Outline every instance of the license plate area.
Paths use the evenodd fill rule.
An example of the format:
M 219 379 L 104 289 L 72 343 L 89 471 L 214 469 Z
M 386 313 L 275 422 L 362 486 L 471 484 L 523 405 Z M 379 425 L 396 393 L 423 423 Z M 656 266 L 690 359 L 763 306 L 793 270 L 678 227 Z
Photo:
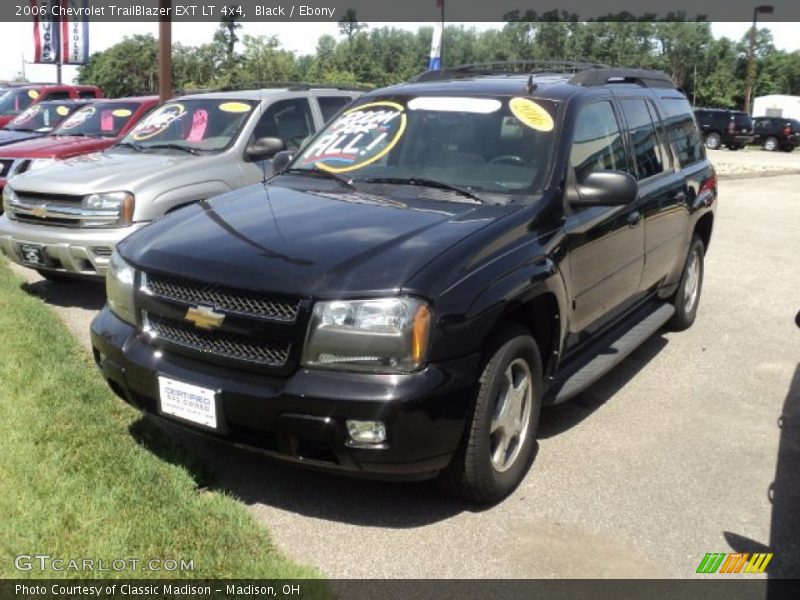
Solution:
M 181 420 L 213 430 L 218 430 L 217 407 L 218 393 L 214 390 L 194 385 L 163 376 L 158 376 L 159 390 L 159 406 L 161 413 L 175 417 Z
M 21 260 L 24 264 L 39 267 L 43 267 L 49 265 L 45 257 L 44 247 L 36 244 L 24 244 L 19 244 L 19 252 Z

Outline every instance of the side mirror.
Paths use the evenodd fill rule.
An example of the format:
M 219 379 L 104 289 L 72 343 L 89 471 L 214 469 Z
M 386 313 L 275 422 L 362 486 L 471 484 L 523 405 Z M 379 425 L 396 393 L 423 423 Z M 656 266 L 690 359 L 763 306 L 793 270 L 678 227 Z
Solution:
M 596 171 L 587 175 L 583 181 L 575 184 L 569 192 L 568 201 L 571 206 L 620 206 L 628 204 L 638 197 L 638 184 L 634 177 L 627 173 L 619 171 Z
M 272 167 L 273 174 L 278 174 L 284 171 L 287 167 L 294 157 L 294 153 L 292 151 L 285 150 L 275 153 L 273 158 Z
M 248 145 L 245 151 L 245 159 L 250 162 L 254 162 L 264 160 L 271 158 L 277 153 L 285 149 L 285 144 L 280 138 L 274 137 L 263 137 L 255 140 Z

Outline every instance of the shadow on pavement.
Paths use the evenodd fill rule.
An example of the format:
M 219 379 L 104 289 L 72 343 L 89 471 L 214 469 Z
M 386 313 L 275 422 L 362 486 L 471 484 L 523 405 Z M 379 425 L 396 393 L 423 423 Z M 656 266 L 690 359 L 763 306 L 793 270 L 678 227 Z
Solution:
M 613 397 L 657 355 L 668 345 L 668 340 L 661 334 L 655 334 L 612 370 L 584 392 L 564 403 L 543 409 L 537 439 L 550 438 L 576 426 Z
M 781 414 L 776 421 L 776 425 L 780 431 L 780 439 L 776 467 L 775 477 L 767 492 L 769 500 L 772 505 L 772 513 L 769 544 L 765 544 L 730 532 L 723 532 L 728 544 L 737 552 L 770 552 L 775 554 L 767 569 L 769 579 L 800 578 L 800 363 L 796 368 Z M 773 587 L 770 585 L 768 598 L 772 598 Z M 774 597 L 779 597 L 776 588 Z
M 311 517 L 360 525 L 396 528 L 413 528 L 441 521 L 465 511 L 478 512 L 492 508 L 473 504 L 446 495 L 432 482 L 381 482 L 318 472 L 270 460 L 262 455 L 233 447 L 219 441 L 190 433 L 161 420 L 145 416 L 130 427 L 131 434 L 140 444 L 163 459 L 188 469 L 200 487 L 209 487 L 226 492 L 249 504 L 263 504 Z M 543 417 L 542 428 L 544 437 L 550 437 L 579 423 L 608 400 L 668 344 L 667 339 L 657 335 L 649 340 L 590 390 L 564 406 L 549 409 Z
M 105 303 L 105 289 L 103 281 L 99 281 L 75 279 L 75 280 L 54 281 L 42 280 L 30 283 L 23 283 L 19 286 L 24 292 L 37 297 L 49 304 L 61 307 L 75 307 L 90 310 L 100 311 Z

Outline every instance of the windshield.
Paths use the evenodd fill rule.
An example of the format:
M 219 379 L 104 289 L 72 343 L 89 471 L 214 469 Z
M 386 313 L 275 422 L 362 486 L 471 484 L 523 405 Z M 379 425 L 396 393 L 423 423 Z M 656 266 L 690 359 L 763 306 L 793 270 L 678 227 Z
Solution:
M 49 131 L 75 110 L 75 106 L 65 103 L 49 103 L 45 102 L 31 106 L 5 126 L 8 129 L 23 131 Z
M 186 99 L 178 101 L 171 101 L 157 109 L 135 127 L 121 142 L 142 149 L 165 147 L 175 147 L 201 151 L 216 151 L 226 149 L 237 136 L 244 123 L 252 112 L 255 104 L 253 101 L 236 101 L 216 99 Z
M 345 175 L 354 181 L 374 179 L 408 180 L 438 182 L 471 190 L 504 194 L 530 194 L 539 191 L 544 184 L 554 132 L 555 103 L 518 97 L 404 97 L 369 98 L 368 100 L 345 111 L 308 144 L 292 165 L 293 169 L 321 170 Z
M 101 136 L 116 137 L 140 107 L 139 102 L 95 102 L 88 106 L 85 106 L 64 120 L 52 134 L 61 136 Z
M 39 95 L 38 91 L 31 89 L 12 89 L 7 91 L 0 96 L 0 114 L 18 114 L 29 107 L 31 104 Z

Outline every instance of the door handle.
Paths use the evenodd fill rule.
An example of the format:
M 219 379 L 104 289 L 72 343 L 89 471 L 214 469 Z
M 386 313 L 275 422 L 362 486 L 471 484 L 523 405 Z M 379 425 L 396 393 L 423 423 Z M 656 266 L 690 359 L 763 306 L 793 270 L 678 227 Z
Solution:
M 628 214 L 627 219 L 628 224 L 630 227 L 634 227 L 638 226 L 642 219 L 641 213 L 638 210 Z

